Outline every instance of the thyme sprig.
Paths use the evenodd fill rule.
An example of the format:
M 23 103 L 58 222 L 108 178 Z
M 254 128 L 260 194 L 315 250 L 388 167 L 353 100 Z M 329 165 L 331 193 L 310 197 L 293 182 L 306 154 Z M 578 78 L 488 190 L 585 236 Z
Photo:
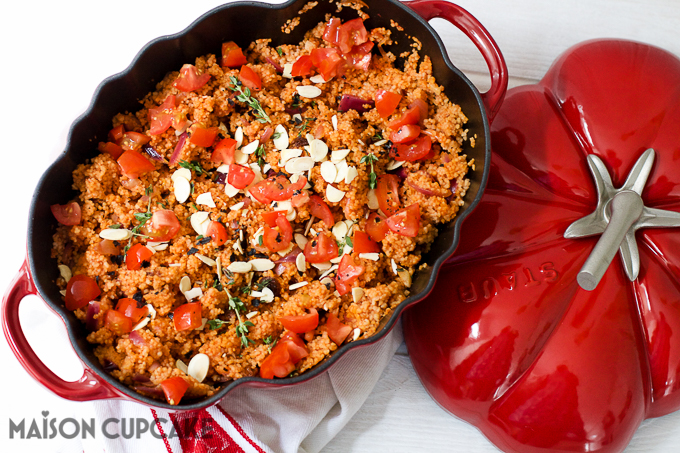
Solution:
M 237 297 L 229 297 L 229 305 L 232 310 L 236 313 L 238 323 L 236 327 L 236 333 L 240 340 L 243 347 L 247 347 L 251 343 L 255 342 L 246 336 L 249 333 L 248 328 L 254 326 L 253 322 L 247 321 L 244 322 L 242 318 L 240 313 L 245 311 L 246 308 L 242 301 Z
M 360 163 L 370 164 L 371 170 L 369 177 L 369 189 L 375 189 L 377 185 L 377 176 L 374 170 L 374 162 L 378 162 L 378 158 L 373 153 L 369 153 L 360 159 Z
M 128 241 L 127 245 L 124 248 L 124 254 L 131 248 L 132 244 L 132 240 L 135 236 L 139 237 L 148 238 L 148 236 L 139 233 L 140 229 L 152 218 L 151 207 L 151 196 L 150 196 L 153 191 L 153 187 L 151 185 L 145 189 L 145 195 L 149 197 L 149 199 L 147 207 L 147 211 L 143 213 L 134 213 L 135 219 L 140 223 L 131 230 L 132 236 Z
M 244 89 L 241 82 L 234 76 L 230 76 L 231 85 L 228 86 L 231 90 L 239 93 L 236 97 L 237 100 L 249 106 L 253 111 L 258 122 L 264 123 L 271 122 L 271 120 L 264 110 L 259 101 L 251 96 L 250 89 L 246 87 Z

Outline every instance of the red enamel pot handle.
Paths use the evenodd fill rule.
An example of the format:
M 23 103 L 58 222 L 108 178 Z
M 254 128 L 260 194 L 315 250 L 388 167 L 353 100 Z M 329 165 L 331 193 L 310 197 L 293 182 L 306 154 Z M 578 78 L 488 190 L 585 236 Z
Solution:
M 476 46 L 485 60 L 489 69 L 491 77 L 491 86 L 489 90 L 481 95 L 486 107 L 488 120 L 492 122 L 504 99 L 508 84 L 508 70 L 503 56 L 497 44 L 488 32 L 477 19 L 460 6 L 441 0 L 414 0 L 402 2 L 427 21 L 436 18 L 442 18 L 451 23 L 463 32 Z
M 78 380 L 73 382 L 65 381 L 52 372 L 37 356 L 26 339 L 20 324 L 19 315 L 19 305 L 26 295 L 39 295 L 31 277 L 27 259 L 15 277 L 2 300 L 2 327 L 6 338 L 11 349 L 21 364 L 32 377 L 57 395 L 68 400 L 77 401 L 86 401 L 111 398 L 121 398 L 107 383 L 102 381 L 86 367 L 83 376 Z

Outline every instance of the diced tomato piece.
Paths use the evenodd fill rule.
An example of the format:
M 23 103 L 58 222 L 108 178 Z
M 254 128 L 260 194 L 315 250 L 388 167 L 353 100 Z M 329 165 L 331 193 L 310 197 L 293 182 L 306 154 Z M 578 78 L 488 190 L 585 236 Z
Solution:
M 236 145 L 237 147 L 237 141 L 231 138 L 225 138 L 219 142 L 215 147 L 213 152 L 211 156 L 211 162 L 229 164 L 234 164 Z
M 210 74 L 204 73 L 199 76 L 197 73 L 197 69 L 194 65 L 188 64 L 184 64 L 180 71 L 180 73 L 173 85 L 176 88 L 181 91 L 188 92 L 197 90 L 204 86 L 211 78 Z
M 371 212 L 365 226 L 366 232 L 372 240 L 379 242 L 383 240 L 389 231 L 389 228 L 384 218 L 375 212 Z
M 353 47 L 350 52 L 344 55 L 346 62 L 355 68 L 360 69 L 366 71 L 370 66 L 372 59 L 372 54 L 371 52 L 374 46 L 374 42 L 368 41 L 363 44 L 359 45 Z
M 275 377 L 284 378 L 290 374 L 295 369 L 295 365 L 303 358 L 307 356 L 308 352 L 304 343 L 295 332 L 287 331 L 277 343 L 268 357 L 262 363 L 260 367 L 260 376 L 267 379 L 271 379 Z
M 351 326 L 341 323 L 338 317 L 332 313 L 329 312 L 327 315 L 326 326 L 328 335 L 331 340 L 339 346 L 343 343 L 352 330 L 353 330 Z
M 141 269 L 145 262 L 148 263 L 153 253 L 149 248 L 142 244 L 137 243 L 130 248 L 126 254 L 126 264 L 128 270 L 136 270 Z
M 266 224 L 273 228 L 277 226 L 276 222 L 279 217 L 285 218 L 287 214 L 283 211 L 271 211 L 269 212 L 265 212 L 261 214 L 263 219 Z
M 190 330 L 202 326 L 202 319 L 201 302 L 194 302 L 192 303 L 186 303 L 181 305 L 174 310 L 173 317 L 174 326 L 177 331 Z
M 344 255 L 340 263 L 335 280 L 335 285 L 336 289 L 341 296 L 351 291 L 352 285 L 364 271 L 364 267 L 355 263 L 351 255 Z
M 158 210 L 153 213 L 152 218 L 143 226 L 144 233 L 154 241 L 164 242 L 173 239 L 179 232 L 181 228 L 181 224 L 172 210 Z
M 327 24 L 324 30 L 323 39 L 327 42 L 333 45 L 338 45 L 338 30 L 341 24 L 341 20 L 337 18 L 331 18 Z
M 251 184 L 255 177 L 255 173 L 251 168 L 236 164 L 230 164 L 229 169 L 227 180 L 229 184 L 238 189 L 244 189 Z
M 122 154 L 124 150 L 120 146 L 113 142 L 100 142 L 98 145 L 98 150 L 103 153 L 107 153 L 111 155 L 114 159 L 118 159 Z
M 224 245 L 228 239 L 228 233 L 225 226 L 221 223 L 217 221 L 210 221 L 206 230 L 206 236 L 212 237 L 212 241 L 215 245 L 220 246 Z
M 133 320 L 120 312 L 116 310 L 107 310 L 105 317 L 105 321 L 104 325 L 112 332 L 117 335 L 122 335 L 128 333 L 132 331 L 133 324 Z
M 309 193 L 305 190 L 296 190 L 290 201 L 293 207 L 297 208 L 302 206 L 308 203 L 310 199 Z
M 82 216 L 81 209 L 78 203 L 74 201 L 63 205 L 55 204 L 50 206 L 50 210 L 58 222 L 64 225 L 71 226 L 80 224 Z
M 71 277 L 67 284 L 65 298 L 65 305 L 68 310 L 75 310 L 84 307 L 91 301 L 97 298 L 101 293 L 101 291 L 94 279 L 84 274 L 79 274 Z
M 401 100 L 402 96 L 399 94 L 384 90 L 381 89 L 376 92 L 375 101 L 375 106 L 381 118 L 386 119 L 393 113 Z
M 354 252 L 359 254 L 364 253 L 379 253 L 381 250 L 379 244 L 370 238 L 368 234 L 364 232 L 355 230 L 352 237 L 353 248 Z
M 173 124 L 175 116 L 174 115 L 174 110 L 176 106 L 176 97 L 173 95 L 169 95 L 159 107 L 150 109 L 148 111 L 148 117 L 150 125 L 149 134 L 158 135 L 168 130 Z
M 121 124 L 111 129 L 108 134 L 109 141 L 116 143 L 121 139 L 126 131 L 124 124 Z
M 420 224 L 420 208 L 418 203 L 414 203 L 386 219 L 386 222 L 390 230 L 396 233 L 404 236 L 413 237 L 417 236 Z
M 421 99 L 416 99 L 407 107 L 410 108 L 417 107 L 419 110 L 420 114 L 420 118 L 419 122 L 422 126 L 422 121 L 428 117 L 428 113 L 429 107 L 427 102 Z
M 125 175 L 131 179 L 135 179 L 143 174 L 154 170 L 155 168 L 154 164 L 148 159 L 137 151 L 131 150 L 127 150 L 119 157 L 117 161 L 124 175 Z
M 311 195 L 309 201 L 309 208 L 312 215 L 320 219 L 325 223 L 328 228 L 332 228 L 335 223 L 333 215 L 331 210 L 324 200 L 318 195 Z
M 176 377 L 169 378 L 161 382 L 161 386 L 165 395 L 166 399 L 170 405 L 177 405 L 186 392 L 189 387 L 189 383 L 186 382 L 186 380 L 179 376 L 174 376 Z
M 121 251 L 121 246 L 114 243 L 114 241 L 105 239 L 98 243 L 95 248 L 98 252 L 103 255 L 119 255 Z
M 421 129 L 418 125 L 414 125 L 408 124 L 400 127 L 395 131 L 391 133 L 390 140 L 394 143 L 407 143 L 412 141 L 416 139 L 420 134 Z
M 318 312 L 315 308 L 311 308 L 309 313 L 304 315 L 290 316 L 280 316 L 277 318 L 286 329 L 299 334 L 314 330 L 318 326 L 319 320 Z
M 284 213 L 283 217 L 282 215 L 276 216 L 275 223 L 276 228 L 273 228 L 268 224 L 264 226 L 263 241 L 263 245 L 272 252 L 278 252 L 288 248 L 293 237 L 293 229 L 290 223 L 286 218 Z
M 132 319 L 133 323 L 136 324 L 143 318 L 148 315 L 148 308 L 145 306 L 140 307 L 135 299 L 129 298 L 121 298 L 116 305 L 115 310 Z
M 395 213 L 400 209 L 399 188 L 399 177 L 392 174 L 382 174 L 377 179 L 377 185 L 375 191 L 379 206 L 381 210 L 385 215 L 389 216 Z
M 401 161 L 415 161 L 427 158 L 431 151 L 432 147 L 432 142 L 429 135 L 422 134 L 419 138 L 414 141 L 407 143 L 398 144 L 390 149 L 390 156 L 396 160 Z
M 291 72 L 292 77 L 303 77 L 311 74 L 312 69 L 313 65 L 312 59 L 310 55 L 303 55 L 296 60 L 292 67 Z
M 190 127 L 190 136 L 189 140 L 192 144 L 206 148 L 212 146 L 220 130 L 216 127 L 205 128 L 197 124 L 195 124 Z
M 414 106 L 409 108 L 399 117 L 389 122 L 388 125 L 391 129 L 395 130 L 404 125 L 409 124 L 418 124 L 421 119 L 421 111 L 418 106 Z
M 240 68 L 239 79 L 243 84 L 243 85 L 252 90 L 260 90 L 262 86 L 261 78 L 259 76 L 253 69 L 248 66 L 244 65 Z
M 259 182 L 248 189 L 249 193 L 257 200 L 262 203 L 270 203 L 273 201 L 283 201 L 291 199 L 294 195 L 298 195 L 307 182 L 306 178 L 300 177 L 296 183 L 292 183 L 284 176 L 279 174 L 268 178 Z
M 368 33 L 361 18 L 355 18 L 357 19 L 350 20 L 341 25 L 338 29 L 337 34 L 337 45 L 342 53 L 348 53 L 351 51 L 352 47 L 360 45 L 368 41 Z
M 331 237 L 324 233 L 321 233 L 311 240 L 309 240 L 305 246 L 304 253 L 307 262 L 312 263 L 319 263 L 329 261 L 330 259 L 338 257 L 338 245 L 334 238 Z
M 310 55 L 312 59 L 313 64 L 326 81 L 327 81 L 337 75 L 340 67 L 344 62 L 344 60 L 337 49 L 331 48 L 319 48 L 312 50 Z
M 231 41 L 222 44 L 222 56 L 221 67 L 237 68 L 247 63 L 247 60 L 243 53 L 241 49 L 235 42 Z
M 150 141 L 150 138 L 144 134 L 132 131 L 128 131 L 123 134 L 122 138 L 121 138 L 115 142 L 125 151 L 132 150 L 137 150 Z

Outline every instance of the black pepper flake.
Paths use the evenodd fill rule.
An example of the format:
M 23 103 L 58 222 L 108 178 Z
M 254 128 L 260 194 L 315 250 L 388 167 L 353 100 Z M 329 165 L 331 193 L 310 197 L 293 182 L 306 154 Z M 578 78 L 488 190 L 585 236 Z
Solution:
M 120 241 L 118 241 L 114 240 L 113 243 L 114 246 L 116 247 L 120 246 Z
M 131 297 L 137 302 L 138 306 L 138 308 L 140 308 L 145 305 L 143 295 L 140 290 Z M 141 303 L 141 307 L 140 305 Z
M 254 257 L 259 258 L 268 259 L 268 256 L 262 253 L 255 252 L 253 255 Z
M 255 307 L 259 307 L 260 303 L 258 300 L 253 300 L 252 302 L 252 306 Z
M 147 268 L 149 267 L 151 263 L 148 261 L 142 261 L 141 266 L 143 268 Z
M 172 320 L 174 317 L 174 312 L 171 312 L 167 314 L 168 319 Z
M 209 243 L 212 239 L 212 237 L 208 236 L 197 241 L 197 244 L 202 245 Z
M 258 252 L 256 250 L 252 249 L 248 249 L 247 251 L 246 249 L 245 255 L 249 257 L 257 254 Z
M 111 257 L 112 262 L 118 265 L 122 265 L 123 262 L 125 257 L 123 256 L 125 255 L 115 255 Z
M 384 149 L 389 151 L 393 146 L 393 142 L 392 144 L 391 140 L 388 140 L 383 146 Z
M 116 271 L 110 271 L 112 272 L 108 272 L 107 275 L 111 278 L 117 277 L 116 276 Z
M 192 255 L 196 253 L 198 253 L 199 250 L 193 247 L 187 252 L 187 255 L 191 256 Z

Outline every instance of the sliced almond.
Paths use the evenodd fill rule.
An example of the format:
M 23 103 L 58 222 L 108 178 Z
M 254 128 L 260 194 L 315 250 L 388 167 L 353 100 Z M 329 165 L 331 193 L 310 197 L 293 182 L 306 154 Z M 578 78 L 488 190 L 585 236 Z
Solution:
M 287 162 L 285 166 L 285 170 L 289 173 L 302 173 L 311 169 L 314 164 L 314 160 L 310 157 L 297 157 L 292 159 Z
M 362 298 L 364 294 L 364 290 L 362 288 L 358 287 L 353 287 L 352 290 L 352 295 L 354 303 L 358 303 Z
M 236 130 L 234 134 L 234 139 L 236 140 L 237 144 L 236 148 L 239 149 L 242 145 L 244 137 L 243 129 L 240 125 Z
M 387 140 L 385 139 L 381 140 L 379 140 L 379 141 L 372 144 L 379 147 L 380 147 L 387 143 Z
M 229 209 L 233 211 L 237 211 L 243 208 L 244 204 L 243 200 L 242 202 L 237 203 L 231 206 Z
M 200 211 L 191 215 L 190 220 L 191 225 L 197 233 L 199 235 L 205 236 L 206 232 L 209 222 L 209 213 L 207 212 Z
M 312 266 L 319 270 L 324 271 L 328 270 L 329 269 L 332 267 L 332 262 L 331 264 L 329 260 L 328 262 L 316 263 L 312 263 Z
M 296 266 L 299 272 L 304 273 L 306 270 L 306 259 L 304 253 L 299 253 L 296 258 Z
M 391 161 L 386 165 L 386 169 L 389 171 L 394 170 L 402 166 L 405 162 L 403 161 Z
M 285 164 L 293 158 L 300 157 L 302 154 L 302 150 L 298 149 L 285 149 L 280 152 L 280 163 L 285 166 Z
M 302 123 L 302 118 L 301 114 L 298 113 L 293 115 L 293 120 L 298 123 Z
M 340 263 L 342 259 L 342 256 L 340 256 L 330 259 L 330 261 L 331 263 L 336 264 Z M 344 248 L 343 250 L 343 256 L 344 254 Z
M 176 199 L 178 203 L 183 203 L 187 201 L 191 194 L 191 183 L 186 179 L 182 177 L 174 178 L 174 194 Z
M 243 165 L 247 164 L 249 156 L 250 155 L 245 153 L 240 150 L 241 149 L 236 149 L 234 155 L 234 159 L 235 163 Z
M 343 149 L 339 150 L 335 150 L 331 152 L 331 161 L 335 163 L 339 162 L 343 160 L 347 157 L 351 150 L 347 149 Z
M 289 286 L 289 290 L 295 290 L 308 285 L 310 283 L 306 281 L 304 281 L 302 282 L 296 283 L 292 285 Z
M 290 222 L 294 221 L 296 217 L 297 213 L 295 209 L 291 208 L 286 214 L 286 219 Z
M 233 186 L 227 182 L 225 182 L 225 193 L 229 198 L 233 198 L 235 196 L 239 193 L 240 193 L 240 189 L 237 188 Z
M 66 282 L 67 283 L 72 277 L 72 273 L 71 269 L 67 266 L 63 264 L 59 264 L 58 267 L 61 276 Z
M 349 166 L 344 180 L 346 184 L 351 184 L 352 181 L 358 176 L 358 172 L 357 168 L 353 166 Z
M 270 164 L 269 163 L 265 163 L 265 164 L 262 168 L 262 172 L 265 174 L 272 168 Z
M 210 192 L 205 192 L 207 193 L 200 194 L 196 199 L 196 204 L 199 205 L 205 205 L 211 208 L 215 208 L 217 206 L 216 205 L 214 201 Z
M 305 245 L 307 244 L 308 240 L 305 236 L 297 232 L 294 236 L 295 243 L 297 244 L 300 249 L 304 249 Z
M 372 210 L 376 210 L 379 209 L 379 205 L 377 197 L 375 193 L 375 189 L 370 189 L 367 193 L 367 197 L 368 201 L 367 204 L 368 208 Z
M 262 272 L 273 269 L 275 267 L 275 263 L 269 259 L 265 259 L 259 258 L 261 259 L 253 259 L 248 262 L 251 266 L 253 271 Z
M 259 140 L 255 140 L 244 146 L 241 150 L 243 153 L 248 155 L 254 153 L 257 149 L 259 146 Z
M 300 86 L 296 87 L 296 90 L 301 97 L 312 99 L 317 97 L 321 95 L 322 91 L 321 89 L 315 86 L 308 85 L 306 86 Z
M 207 375 L 209 369 L 210 361 L 209 357 L 205 354 L 199 353 L 192 358 L 188 365 L 187 370 L 187 374 L 192 377 L 199 382 L 203 381 Z
M 287 78 L 292 78 L 292 71 L 293 63 L 287 63 L 283 65 L 283 68 L 282 77 Z
M 257 311 L 254 311 L 247 313 L 246 316 L 247 319 L 251 319 L 259 314 L 259 312 Z
M 228 174 L 230 165 L 228 164 L 222 164 L 224 165 L 220 165 L 216 170 L 216 171 L 221 173 Z
M 412 279 L 410 274 L 407 270 L 401 269 L 399 270 L 398 271 L 398 275 L 399 277 L 407 288 L 411 287 Z
M 266 287 L 262 289 L 262 293 L 263 295 L 259 299 L 263 302 L 273 302 L 275 296 L 273 292 L 270 288 Z
M 338 221 L 332 228 L 332 232 L 336 239 L 340 241 L 343 241 L 348 232 L 348 228 L 347 224 L 343 221 Z
M 180 281 L 179 284 L 179 288 L 182 293 L 184 293 L 190 290 L 191 288 L 191 281 L 189 277 L 187 276 L 183 276 Z
M 326 188 L 326 197 L 328 201 L 333 202 L 339 202 L 344 198 L 345 194 L 345 192 L 340 190 L 329 184 Z
M 157 315 L 157 312 L 153 306 L 154 305 L 148 304 L 146 304 L 146 306 L 148 310 L 149 313 L 148 316 L 151 320 L 155 319 Z
M 251 238 L 251 242 L 254 246 L 258 246 L 261 245 L 261 241 L 262 241 L 261 237 L 263 237 L 264 232 L 264 228 L 260 227 L 254 235 L 252 239 Z
M 397 265 L 394 259 L 391 259 L 391 267 L 395 275 L 398 275 L 398 270 Z
M 107 239 L 113 241 L 121 241 L 130 239 L 132 236 L 132 232 L 129 230 L 121 228 L 117 229 L 109 228 L 110 229 L 105 229 L 100 232 L 99 237 L 103 239 Z
M 252 264 L 249 262 L 244 262 L 236 261 L 238 262 L 233 262 L 228 265 L 227 268 L 228 270 L 234 273 L 246 273 L 251 271 L 252 269 Z
M 276 127 L 274 131 L 274 135 L 277 135 L 277 138 L 274 138 L 273 141 L 275 148 L 281 151 L 286 150 L 289 145 L 289 136 L 287 130 L 283 125 L 279 124 Z
M 326 161 L 321 164 L 320 168 L 320 172 L 322 177 L 326 182 L 330 183 L 334 183 L 338 174 L 336 166 L 332 161 Z
M 328 153 L 329 149 L 325 142 L 321 140 L 313 138 L 313 135 L 309 141 L 310 145 L 310 154 L 315 162 L 319 162 L 323 161 L 326 157 Z
M 334 271 L 338 269 L 339 267 L 338 265 L 334 264 L 328 269 L 319 276 L 320 281 L 321 280 L 328 276 Z
M 177 358 L 175 366 L 180 370 L 186 374 L 188 373 L 187 365 L 181 360 Z
M 317 74 L 317 75 L 310 77 L 310 81 L 316 84 L 322 84 L 327 82 L 321 74 Z
M 190 181 L 192 177 L 192 174 L 190 170 L 182 167 L 182 168 L 177 169 L 171 176 L 171 180 L 174 182 L 176 178 L 178 178 L 179 177 Z
M 333 115 L 331 119 L 332 125 L 334 130 L 337 131 L 338 129 L 338 120 L 337 115 Z
M 336 164 L 337 174 L 334 182 L 337 183 L 343 182 L 346 178 L 349 168 L 348 164 L 347 164 L 346 160 L 343 160 L 337 163 Z
M 355 328 L 353 332 L 353 341 L 355 341 L 359 338 L 361 334 L 361 330 L 359 328 Z
M 216 266 L 216 261 L 204 255 L 197 253 L 194 256 L 209 266 L 213 267 Z
M 334 281 L 330 278 L 328 277 L 324 277 L 326 278 L 320 279 L 320 283 L 325 286 L 326 286 L 327 289 L 329 289 L 335 285 Z
M 359 256 L 359 258 L 374 261 L 378 261 L 380 258 L 380 254 L 378 253 L 360 253 Z
M 276 202 L 272 202 L 271 206 L 274 210 L 275 211 L 284 211 L 288 212 L 292 209 L 292 205 L 290 201 L 274 201 Z
M 138 322 L 132 329 L 132 331 L 140 330 L 141 329 L 147 325 L 151 320 L 152 319 L 148 316 L 146 316 Z
M 185 292 L 184 294 L 188 301 L 190 301 L 197 298 L 201 298 L 203 296 L 203 292 L 201 288 L 199 287 L 195 287 Z

